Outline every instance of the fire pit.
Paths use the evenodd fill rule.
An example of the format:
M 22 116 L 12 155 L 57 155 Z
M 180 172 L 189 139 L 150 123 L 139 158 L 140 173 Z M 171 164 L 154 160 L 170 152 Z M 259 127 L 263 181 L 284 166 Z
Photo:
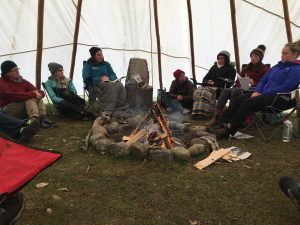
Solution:
M 197 126 L 192 126 L 188 123 L 182 123 L 172 120 L 172 118 L 163 114 L 158 104 L 154 104 L 152 108 L 143 116 L 138 115 L 125 121 L 116 121 L 104 115 L 96 119 L 86 138 L 86 151 L 91 145 L 102 155 L 107 153 L 118 157 L 131 156 L 137 159 L 143 160 L 168 161 L 176 160 L 177 161 L 188 161 L 193 156 L 197 156 L 201 155 L 204 157 L 208 156 L 211 151 L 218 148 L 215 136 L 205 131 L 205 127 Z

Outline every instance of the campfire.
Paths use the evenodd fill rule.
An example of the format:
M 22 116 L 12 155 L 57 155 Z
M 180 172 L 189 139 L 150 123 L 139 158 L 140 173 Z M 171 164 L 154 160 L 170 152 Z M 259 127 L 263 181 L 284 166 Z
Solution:
M 204 127 L 198 126 L 191 126 L 190 123 L 183 123 L 176 121 L 168 115 L 164 115 L 158 103 L 153 105 L 143 116 L 139 115 L 128 119 L 125 121 L 118 121 L 104 115 L 97 118 L 96 119 L 86 138 L 86 145 L 83 149 L 87 152 L 91 146 L 97 150 L 102 155 L 107 153 L 118 157 L 129 156 L 142 160 L 149 159 L 157 161 L 172 161 L 173 159 L 179 161 L 188 161 L 192 156 L 207 155 L 212 151 L 218 148 L 215 137 L 211 136 L 212 134 L 206 132 Z
M 150 145 L 150 147 L 155 147 L 160 146 L 161 148 L 165 148 L 170 149 L 174 147 L 172 138 L 170 130 L 167 125 L 167 122 L 162 113 L 159 104 L 154 104 L 152 108 L 148 112 L 138 126 L 137 126 L 129 137 L 124 136 L 122 139 L 123 141 L 127 141 L 125 144 L 130 145 L 136 142 L 139 142 Z

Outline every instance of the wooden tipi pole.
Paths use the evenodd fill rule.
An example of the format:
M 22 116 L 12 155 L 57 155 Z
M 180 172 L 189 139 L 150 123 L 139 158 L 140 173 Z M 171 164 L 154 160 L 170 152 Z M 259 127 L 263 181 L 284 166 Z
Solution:
M 236 15 L 235 0 L 230 0 L 231 14 L 232 28 L 233 34 L 234 48 L 235 54 L 236 68 L 238 73 L 240 73 L 240 61 L 239 50 L 238 39 L 237 30 Z
M 41 66 L 42 60 L 43 42 L 43 30 L 44 12 L 44 0 L 39 0 L 38 3 L 38 11 L 37 30 L 37 43 L 36 62 L 36 75 L 35 80 L 36 84 L 36 88 L 39 89 L 41 88 Z
M 73 45 L 72 54 L 70 70 L 70 79 L 73 79 L 74 73 L 75 62 L 76 58 L 77 48 L 78 37 L 80 24 L 80 20 L 82 4 L 82 0 L 78 0 L 77 7 L 76 17 L 75 28 L 73 39 Z

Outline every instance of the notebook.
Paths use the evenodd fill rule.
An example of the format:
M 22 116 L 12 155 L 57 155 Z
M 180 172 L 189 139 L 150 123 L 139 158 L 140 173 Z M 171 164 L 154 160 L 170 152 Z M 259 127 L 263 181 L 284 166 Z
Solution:
M 242 89 L 246 91 L 249 90 L 249 77 L 239 77 L 238 79 L 240 83 Z

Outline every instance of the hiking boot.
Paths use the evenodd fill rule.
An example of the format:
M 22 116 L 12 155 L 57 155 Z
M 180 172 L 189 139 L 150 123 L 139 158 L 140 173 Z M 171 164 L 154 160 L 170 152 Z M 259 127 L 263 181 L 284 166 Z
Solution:
M 47 118 L 43 115 L 43 116 L 40 117 L 40 128 L 45 129 L 47 129 L 52 128 L 56 126 L 56 123 Z
M 215 134 L 218 140 L 219 139 L 224 139 L 228 138 L 230 134 L 230 130 L 229 128 L 225 126 L 225 127 L 218 129 L 210 129 L 209 132 Z
M 38 120 L 33 119 L 29 119 L 26 123 L 26 126 L 20 128 L 19 133 L 18 142 L 27 142 L 36 134 L 39 129 L 40 125 Z
M 12 196 L 8 196 L 0 205 L 0 225 L 12 225 L 20 218 L 25 207 L 24 198 L 23 194 L 19 192 L 16 195 Z
M 217 116 L 216 115 L 212 117 L 209 121 L 204 124 L 204 126 L 209 127 L 211 127 L 218 124 Z

